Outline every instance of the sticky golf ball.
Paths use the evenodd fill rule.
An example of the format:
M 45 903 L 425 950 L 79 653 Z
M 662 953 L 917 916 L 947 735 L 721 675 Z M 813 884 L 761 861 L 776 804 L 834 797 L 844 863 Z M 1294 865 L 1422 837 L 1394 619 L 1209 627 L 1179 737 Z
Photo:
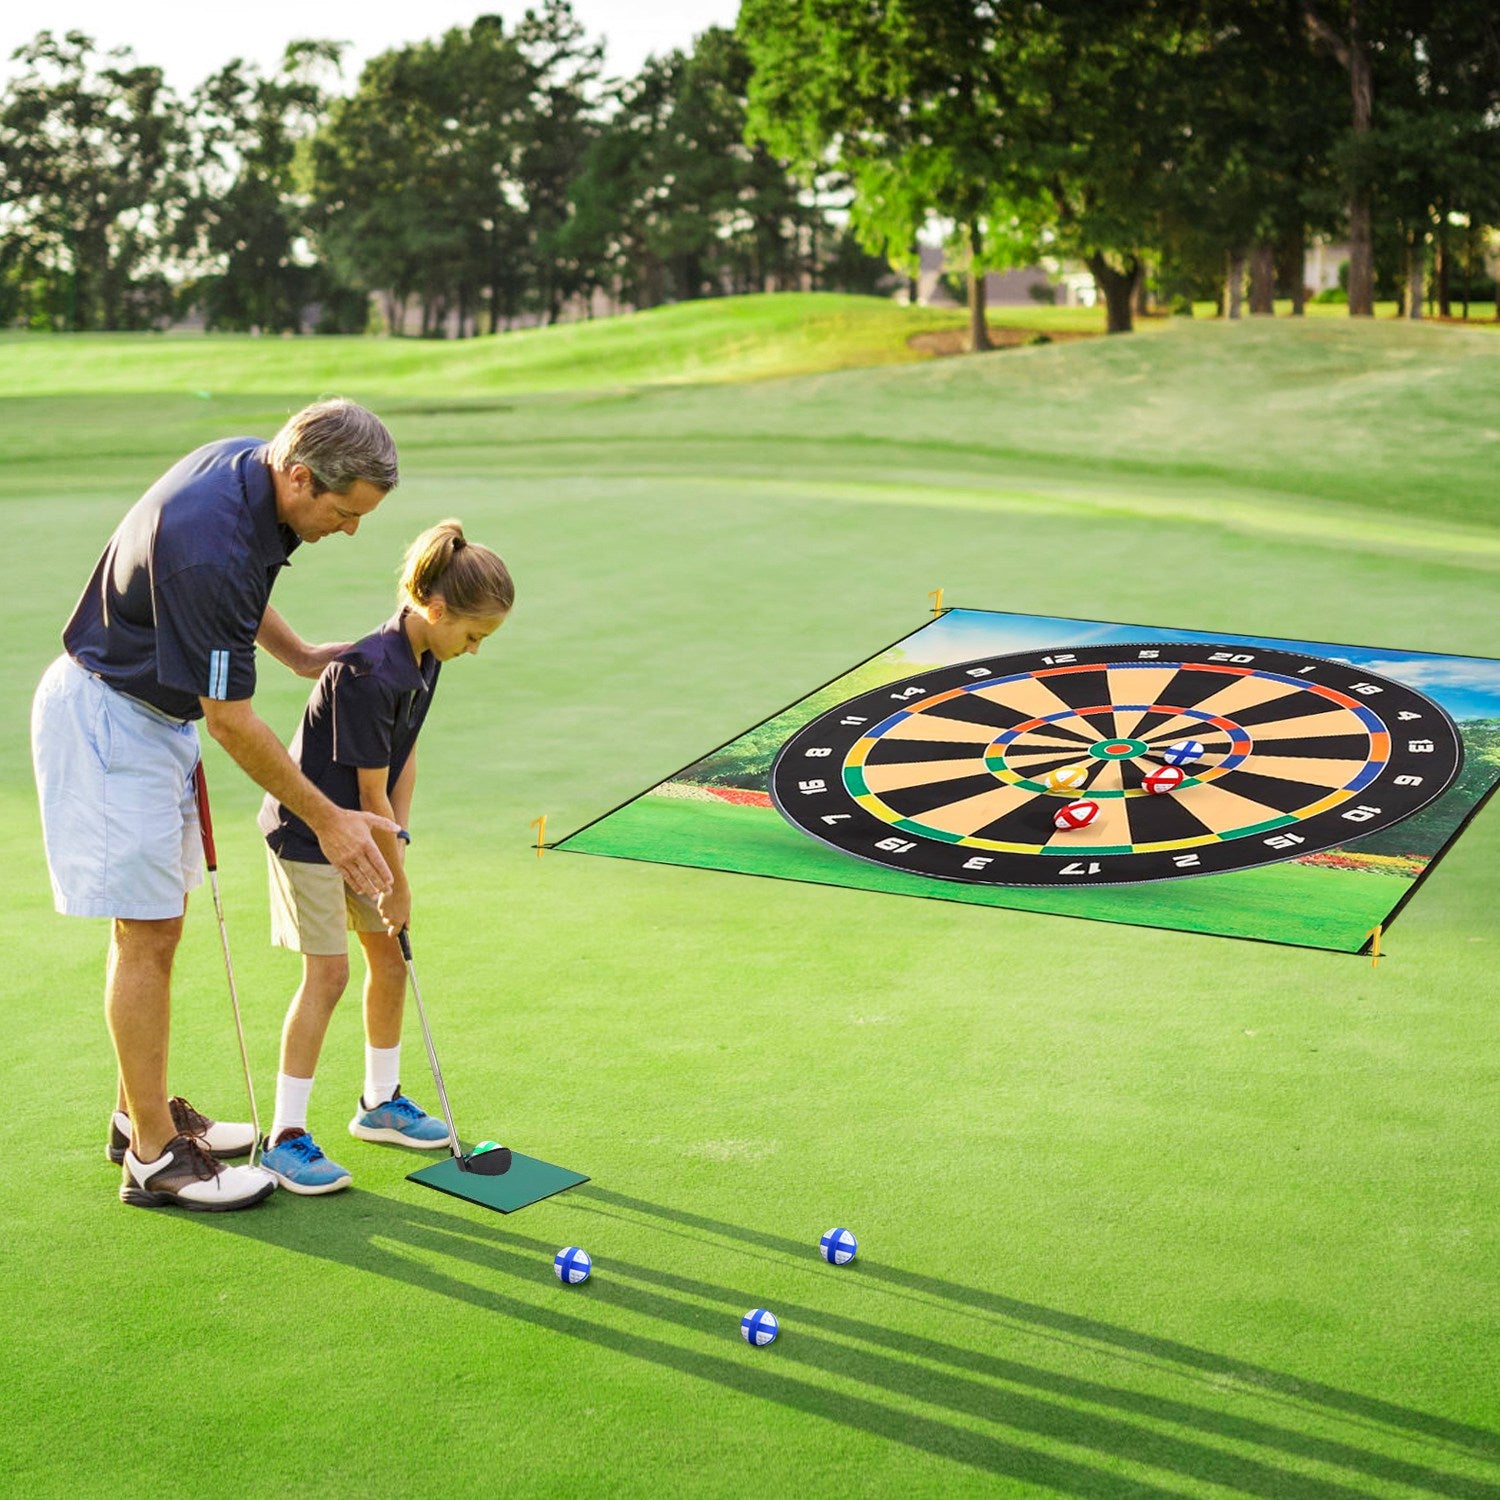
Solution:
M 1055 791 L 1071 791 L 1082 790 L 1088 779 L 1088 768 L 1082 765 L 1070 765 L 1047 772 L 1042 778 L 1044 785 Z
M 478 1143 L 472 1150 L 471 1155 L 479 1155 L 494 1150 L 499 1149 L 499 1143 L 492 1140 L 489 1140 Z
M 854 1259 L 858 1249 L 856 1237 L 847 1228 L 832 1228 L 823 1234 L 820 1240 L 820 1252 L 824 1259 L 832 1264 L 840 1265 L 846 1264 Z
M 1205 751 L 1202 743 L 1189 739 L 1167 747 L 1162 753 L 1162 758 L 1169 764 L 1180 767 L 1205 759 Z
M 765 1309 L 753 1309 L 745 1314 L 741 1322 L 741 1333 L 745 1340 L 753 1346 L 763 1346 L 775 1340 L 779 1331 L 779 1324 L 774 1314 Z
M 580 1247 L 568 1247 L 558 1251 L 554 1259 L 554 1270 L 559 1279 L 566 1284 L 577 1284 L 587 1279 L 591 1275 L 592 1264 L 590 1256 Z
M 1145 776 L 1143 784 L 1148 793 L 1155 795 L 1167 794 L 1180 788 L 1186 779 L 1185 773 L 1176 765 L 1163 765 L 1152 770 Z

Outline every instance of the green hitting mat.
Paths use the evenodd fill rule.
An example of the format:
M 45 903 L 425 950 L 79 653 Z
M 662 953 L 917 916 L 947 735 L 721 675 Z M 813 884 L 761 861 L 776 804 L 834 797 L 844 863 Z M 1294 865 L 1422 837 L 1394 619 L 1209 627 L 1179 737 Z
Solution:
M 587 1175 L 513 1151 L 511 1168 L 502 1175 L 489 1176 L 466 1170 L 451 1156 L 407 1175 L 409 1180 L 503 1213 L 509 1213 L 588 1181 Z

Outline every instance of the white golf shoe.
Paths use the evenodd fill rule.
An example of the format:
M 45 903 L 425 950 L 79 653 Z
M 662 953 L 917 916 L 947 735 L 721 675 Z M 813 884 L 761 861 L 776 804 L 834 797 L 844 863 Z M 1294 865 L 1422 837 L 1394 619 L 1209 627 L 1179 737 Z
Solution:
M 276 1188 L 276 1179 L 258 1167 L 227 1167 L 207 1152 L 194 1136 L 180 1134 L 172 1138 L 155 1161 L 142 1163 L 128 1146 L 124 1155 L 121 1201 L 132 1206 L 147 1207 L 175 1206 L 198 1211 L 227 1211 L 248 1208 L 269 1196 Z

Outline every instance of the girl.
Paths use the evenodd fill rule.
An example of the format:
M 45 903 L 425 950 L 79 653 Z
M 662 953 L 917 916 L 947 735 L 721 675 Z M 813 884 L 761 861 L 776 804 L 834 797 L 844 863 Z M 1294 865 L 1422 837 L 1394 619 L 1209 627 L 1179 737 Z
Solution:
M 395 617 L 331 662 L 312 693 L 290 753 L 310 780 L 337 804 L 392 818 L 403 832 L 374 834 L 396 882 L 378 902 L 355 893 L 325 859 L 308 825 L 268 795 L 258 820 L 269 847 L 273 943 L 302 953 L 303 977 L 285 1018 L 273 1124 L 260 1164 L 293 1193 L 326 1194 L 350 1185 L 350 1173 L 326 1157 L 306 1128 L 315 1068 L 328 1023 L 349 979 L 347 930 L 356 932 L 365 955 L 364 1011 L 366 1068 L 363 1093 L 348 1129 L 356 1138 L 433 1149 L 448 1145 L 448 1128 L 401 1093 L 399 1062 L 406 975 L 395 934 L 409 922 L 412 899 L 402 864 L 415 774 L 414 744 L 430 705 L 442 663 L 477 650 L 503 622 L 513 603 L 514 585 L 502 560 L 487 548 L 467 542 L 460 523 L 449 519 L 421 534 L 405 554 Z

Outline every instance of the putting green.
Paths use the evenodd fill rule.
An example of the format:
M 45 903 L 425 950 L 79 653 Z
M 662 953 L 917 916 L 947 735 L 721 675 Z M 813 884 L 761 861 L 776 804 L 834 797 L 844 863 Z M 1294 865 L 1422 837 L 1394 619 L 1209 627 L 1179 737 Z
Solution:
M 1000 608 L 1500 655 L 1490 410 L 1500 398 L 1500 341 L 1458 331 L 1278 321 L 710 389 L 576 389 L 538 398 L 458 373 L 393 398 L 355 361 L 236 396 L 233 340 L 209 400 L 153 389 L 149 364 L 109 396 L 80 360 L 67 393 L 0 401 L 0 496 L 16 580 L 0 597 L 9 720 L 0 744 L 0 923 L 9 965 L 0 1036 L 10 1103 L 0 1195 L 8 1258 L 0 1300 L 13 1372 L 0 1453 L 12 1489 L 32 1495 L 328 1496 L 399 1489 L 537 1495 L 1039 1495 L 1476 1496 L 1500 1492 L 1500 1255 L 1494 906 L 1500 815 L 1487 807 L 1402 916 L 1380 967 L 1332 954 L 644 864 L 535 855 L 532 820 L 576 828 L 907 630 L 933 590 Z M 359 531 L 300 551 L 275 603 L 310 638 L 346 640 L 388 616 L 403 544 L 450 513 L 505 555 L 518 580 L 517 610 L 480 657 L 451 664 L 422 741 L 410 856 L 424 999 L 459 1117 L 594 1179 L 509 1218 L 407 1182 L 413 1155 L 346 1135 L 364 1065 L 354 988 L 334 1015 L 310 1110 L 315 1139 L 355 1177 L 349 1192 L 210 1217 L 126 1210 L 102 1149 L 115 1080 L 99 1007 L 105 931 L 52 914 L 29 780 L 25 706 L 85 576 L 128 500 L 189 445 L 226 432 L 264 432 L 301 400 L 342 386 L 388 412 L 403 451 L 403 485 Z M 211 745 L 221 883 L 263 1118 L 296 961 L 269 948 L 257 793 Z M 212 909 L 191 901 L 175 987 L 171 1085 L 214 1114 L 243 1118 L 242 1087 Z M 289 736 L 308 687 L 268 662 L 256 704 Z M 550 1263 L 565 1244 L 594 1257 L 590 1282 L 564 1289 Z M 837 1223 L 860 1237 L 853 1265 L 825 1265 L 817 1237 Z M 414 1019 L 405 1036 L 407 1090 L 434 1110 Z M 737 1330 L 752 1306 L 777 1313 L 781 1338 L 751 1350 Z M 192 1443 L 145 1449 L 140 1433 L 185 1409 Z M 5 341 L 13 390 L 26 384 L 28 344 Z

